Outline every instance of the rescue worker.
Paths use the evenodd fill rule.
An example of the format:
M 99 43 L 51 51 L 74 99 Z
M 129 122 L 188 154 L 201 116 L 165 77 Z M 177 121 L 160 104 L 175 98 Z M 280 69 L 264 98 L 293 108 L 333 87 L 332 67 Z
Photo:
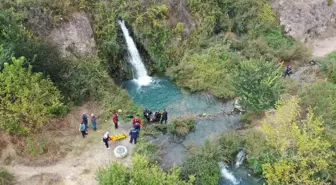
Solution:
M 162 114 L 160 112 L 156 112 L 155 116 L 154 117 L 154 122 L 160 122 Z
M 96 121 L 96 116 L 93 114 L 91 114 L 91 120 L 92 128 L 95 132 L 97 130 Z
M 109 140 L 110 135 L 109 137 L 109 132 L 108 131 L 104 134 L 103 138 L 103 142 L 104 142 L 107 149 L 110 149 L 108 142 Z
M 143 115 L 144 113 L 144 117 L 148 120 L 146 121 L 150 122 L 150 118 L 152 113 L 150 110 L 146 109 L 145 108 Z
M 79 127 L 79 130 L 81 133 L 83 137 L 84 138 L 85 138 L 86 132 L 85 126 L 83 122 L 82 121 Z
M 140 129 L 142 126 L 142 120 L 140 119 L 138 113 L 132 120 L 132 124 L 134 128 L 140 130 Z
M 82 122 L 84 123 L 85 127 L 86 135 L 88 132 L 88 117 L 85 112 L 84 114 L 83 112 L 82 117 Z
M 161 121 L 160 123 L 163 123 L 164 120 L 165 124 L 167 123 L 168 115 L 167 111 L 166 110 L 165 108 L 162 114 Z
M 289 63 L 286 67 L 285 74 L 285 78 L 286 76 L 290 77 L 291 71 L 291 66 Z
M 134 140 L 134 144 L 136 144 L 138 136 L 139 136 L 139 130 L 135 128 L 133 128 L 129 133 L 130 137 L 131 135 L 130 141 L 131 145 Z
M 119 120 L 118 116 L 117 111 L 114 111 L 114 115 L 113 113 L 112 117 L 115 127 L 115 129 L 118 129 L 118 118 Z

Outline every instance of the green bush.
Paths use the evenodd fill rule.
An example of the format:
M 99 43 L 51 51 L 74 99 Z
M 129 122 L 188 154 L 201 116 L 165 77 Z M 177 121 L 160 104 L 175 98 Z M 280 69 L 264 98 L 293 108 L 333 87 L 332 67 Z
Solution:
M 187 135 L 189 132 L 194 130 L 196 125 L 196 123 L 195 119 L 191 118 L 186 118 L 180 117 L 182 118 L 177 118 L 172 121 L 172 123 L 168 125 L 168 132 L 173 135 L 180 136 L 178 137 L 183 137 Z
M 199 51 L 195 51 L 190 53 L 186 53 L 185 57 L 178 66 L 171 68 L 168 73 L 177 84 L 188 89 L 193 92 L 198 91 L 208 91 L 219 97 L 227 99 L 233 97 L 233 93 L 230 88 L 230 76 L 231 72 L 235 67 L 238 63 L 240 57 L 235 54 L 230 52 L 227 46 L 222 43 L 218 43 L 207 49 Z
M 282 87 L 282 83 L 281 78 L 284 75 L 279 64 L 272 62 L 256 60 L 246 61 L 240 63 L 240 67 L 234 72 L 232 79 L 232 86 L 234 93 L 242 99 L 241 103 L 244 108 L 251 111 L 256 112 L 261 112 L 270 108 L 274 107 L 275 104 L 280 97 Z
M 130 181 L 130 172 L 128 168 L 119 163 L 115 162 L 106 168 L 100 169 L 99 170 L 97 174 L 97 179 L 100 185 L 128 185 Z
M 0 99 L 2 106 L 7 107 L 0 110 L 0 114 L 3 116 L 0 123 L 1 128 L 14 133 L 28 134 L 30 132 L 36 132 L 43 127 L 44 124 L 50 119 L 51 115 L 65 109 L 63 104 L 60 102 L 61 98 L 60 92 L 48 78 L 44 78 L 42 73 L 33 73 L 31 65 L 27 69 L 23 67 L 24 61 L 24 57 L 17 59 L 13 57 L 10 63 L 5 63 L 3 71 L 0 74 Z
M 300 96 L 302 99 L 302 105 L 312 107 L 314 112 L 317 116 L 321 116 L 324 121 L 324 123 L 328 129 L 336 129 L 336 98 L 335 100 L 336 94 L 336 85 L 329 82 L 318 82 L 308 86 L 308 85 L 304 87 Z
M 191 175 L 195 175 L 196 180 L 194 184 L 197 185 L 201 185 L 205 184 L 210 185 L 217 185 L 219 181 L 220 169 L 219 170 L 218 160 L 219 154 L 216 147 L 215 147 L 208 141 L 207 140 L 202 148 L 196 148 L 189 156 L 183 164 L 182 167 L 181 176 L 183 179 L 187 179 Z
M 7 171 L 5 168 L 1 167 L 0 168 L 0 185 L 10 185 L 14 184 L 14 179 L 15 181 L 14 177 L 15 179 L 14 175 Z
M 194 177 L 190 176 L 189 181 L 184 181 L 179 179 L 180 169 L 174 167 L 166 173 L 159 167 L 155 164 L 150 163 L 145 157 L 138 155 L 133 157 L 132 165 L 133 164 L 131 169 L 127 168 L 122 165 L 115 162 L 111 166 L 104 169 L 101 169 L 98 171 L 97 178 L 100 185 L 121 185 L 125 184 L 144 185 L 154 185 L 158 184 L 167 185 L 192 185 L 194 181 Z

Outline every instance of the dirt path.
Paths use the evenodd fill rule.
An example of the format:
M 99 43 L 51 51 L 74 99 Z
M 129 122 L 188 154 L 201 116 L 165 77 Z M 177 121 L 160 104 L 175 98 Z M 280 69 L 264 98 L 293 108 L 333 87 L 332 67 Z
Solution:
M 86 138 L 83 139 L 81 135 L 78 131 L 78 123 L 80 123 L 80 116 L 83 111 L 90 114 L 92 110 L 100 110 L 95 114 L 100 115 L 103 111 L 102 107 L 97 107 L 95 103 L 88 103 L 71 111 L 66 117 L 68 124 L 71 124 L 72 134 L 63 139 L 72 142 L 68 145 L 72 147 L 71 151 L 63 158 L 59 159 L 59 161 L 51 165 L 41 166 L 27 166 L 17 162 L 15 162 L 8 166 L 3 166 L 14 174 L 19 185 L 31 185 L 29 184 L 38 185 L 82 185 L 86 184 L 93 185 L 97 184 L 95 177 L 95 175 L 99 167 L 103 167 L 114 161 L 119 161 L 129 167 L 131 163 L 131 155 L 133 151 L 134 145 L 130 144 L 128 138 L 114 142 L 110 142 L 111 149 L 107 150 L 104 144 L 101 140 L 104 133 L 109 130 L 111 135 L 122 133 L 128 133 L 131 126 L 130 124 L 120 124 L 119 129 L 115 130 L 111 120 L 106 121 L 98 117 L 97 121 L 99 130 L 95 132 L 90 130 Z M 128 156 L 123 159 L 118 159 L 114 156 L 113 149 L 119 145 L 127 146 L 128 152 Z M 102 122 L 106 122 L 103 125 Z
M 97 184 L 97 181 L 95 179 L 95 174 L 98 168 L 118 160 L 126 165 L 130 165 L 131 161 L 130 155 L 123 159 L 118 159 L 114 157 L 113 150 L 117 145 L 123 145 L 127 147 L 132 153 L 133 145 L 129 143 L 127 138 L 114 143 L 110 141 L 111 149 L 107 150 L 105 146 L 97 136 L 103 134 L 102 130 L 101 132 L 94 133 L 89 134 L 87 140 L 91 136 L 98 140 L 93 142 L 95 143 L 87 144 L 82 154 L 76 154 L 81 152 L 75 150 L 75 151 L 67 155 L 65 158 L 54 165 L 49 166 L 37 167 L 18 165 L 10 166 L 6 166 L 7 169 L 16 175 L 19 184 L 49 184 L 76 185 L 90 184 L 91 185 Z M 130 126 L 125 124 L 120 126 L 118 133 L 128 132 Z M 78 140 L 78 144 L 81 145 L 86 141 L 80 136 L 76 136 L 75 140 Z

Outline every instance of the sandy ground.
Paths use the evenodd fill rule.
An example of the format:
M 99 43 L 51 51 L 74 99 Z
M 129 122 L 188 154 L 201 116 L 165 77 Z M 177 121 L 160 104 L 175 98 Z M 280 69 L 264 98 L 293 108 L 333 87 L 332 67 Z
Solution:
M 97 170 L 101 167 L 103 167 L 114 161 L 119 161 L 127 166 L 131 166 L 131 155 L 133 152 L 134 145 L 129 143 L 129 138 L 123 139 L 115 142 L 111 141 L 110 144 L 111 149 L 107 150 L 102 140 L 103 135 L 108 129 L 111 135 L 122 133 L 128 133 L 131 126 L 132 125 L 124 123 L 119 125 L 119 129 L 115 130 L 111 120 L 107 120 L 106 124 L 99 124 L 105 120 L 98 119 L 97 122 L 99 130 L 95 132 L 90 130 L 86 138 L 82 138 L 80 132 L 73 136 L 72 150 L 65 157 L 60 159 L 51 165 L 39 166 L 27 166 L 17 162 L 15 162 L 10 165 L 4 167 L 14 174 L 19 185 L 93 185 L 98 184 L 95 177 Z M 77 125 L 80 119 L 81 111 L 89 110 L 91 105 L 85 104 L 70 113 L 67 117 L 71 123 Z M 113 154 L 114 148 L 119 145 L 127 146 L 128 152 L 128 156 L 123 159 L 117 159 Z M 77 126 L 73 128 L 78 130 Z

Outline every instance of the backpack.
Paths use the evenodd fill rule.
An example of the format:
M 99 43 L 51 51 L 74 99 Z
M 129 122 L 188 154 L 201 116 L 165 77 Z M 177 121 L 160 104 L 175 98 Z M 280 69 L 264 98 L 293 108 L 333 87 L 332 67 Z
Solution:
M 83 131 L 85 130 L 85 125 L 84 124 L 80 124 L 80 130 Z
M 134 121 L 135 126 L 136 125 L 140 125 L 140 120 L 136 119 Z

